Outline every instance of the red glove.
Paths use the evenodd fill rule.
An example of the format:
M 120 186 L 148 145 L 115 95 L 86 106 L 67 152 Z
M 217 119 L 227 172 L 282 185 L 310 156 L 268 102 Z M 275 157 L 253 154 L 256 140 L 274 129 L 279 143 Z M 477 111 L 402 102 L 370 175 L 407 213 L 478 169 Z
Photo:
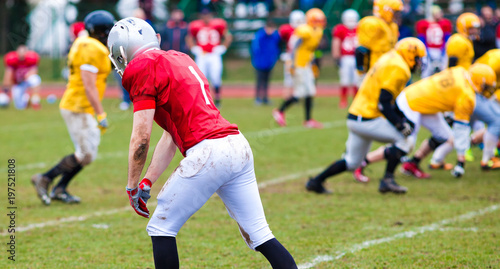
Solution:
M 126 190 L 129 197 L 130 204 L 134 209 L 138 215 L 143 216 L 141 217 L 149 218 L 149 211 L 146 205 L 147 202 L 150 197 L 150 192 L 152 183 L 149 179 L 145 178 L 139 183 L 139 186 L 133 189 L 127 187 Z

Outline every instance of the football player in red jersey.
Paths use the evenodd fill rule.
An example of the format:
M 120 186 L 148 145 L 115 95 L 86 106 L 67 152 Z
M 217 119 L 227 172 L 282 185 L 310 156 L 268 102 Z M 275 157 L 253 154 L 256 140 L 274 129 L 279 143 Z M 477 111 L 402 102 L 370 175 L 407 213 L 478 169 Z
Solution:
M 25 109 L 30 101 L 33 109 L 40 109 L 39 85 L 41 84 L 41 79 L 38 73 L 39 56 L 36 52 L 28 50 L 28 48 L 24 45 L 19 45 L 16 50 L 8 53 L 4 56 L 5 69 L 3 83 L 4 92 L 8 92 L 10 87 L 12 90 L 12 97 L 14 105 L 17 109 Z M 29 95 L 27 92 L 28 88 L 32 90 L 31 101 Z
M 295 10 L 290 13 L 289 18 L 289 24 L 284 24 L 279 27 L 278 31 L 282 40 L 286 44 L 286 51 L 281 55 L 281 59 L 284 63 L 284 87 L 283 98 L 287 99 L 292 95 L 293 79 L 290 71 L 292 64 L 292 58 L 291 54 L 292 50 L 291 44 L 289 44 L 290 39 L 293 34 L 295 28 L 299 27 L 298 26 L 306 23 L 305 14 L 302 10 Z
M 450 21 L 443 17 L 443 13 L 440 7 L 436 5 L 433 5 L 431 11 L 432 17 L 429 19 L 423 19 L 417 22 L 415 27 L 416 27 L 417 36 L 426 46 L 428 51 L 427 64 L 424 65 L 421 76 L 424 78 L 439 72 L 446 68 L 446 60 L 445 45 L 452 32 L 452 25 Z
M 254 171 L 253 155 L 249 144 L 236 125 L 230 123 L 222 117 L 211 98 L 208 81 L 192 59 L 187 55 L 173 50 L 165 51 L 159 49 L 159 37 L 148 23 L 136 18 L 126 18 L 115 24 L 109 35 L 108 44 L 111 59 L 117 70 L 123 77 L 123 85 L 129 92 L 134 106 L 133 127 L 129 150 L 129 161 L 127 191 L 131 205 L 139 216 L 150 218 L 146 204 L 150 196 L 150 189 L 169 165 L 177 148 L 185 157 L 169 178 L 158 195 L 158 205 L 149 222 L 147 230 L 152 239 L 155 268 L 180 268 L 175 237 L 184 223 L 216 192 L 224 203 L 229 214 L 238 224 L 241 234 L 250 248 L 260 252 L 267 258 L 273 268 L 297 268 L 294 260 L 287 250 L 275 239 L 267 223 L 259 194 Z M 165 130 L 156 146 L 151 162 L 141 182 L 140 178 L 147 157 L 153 121 Z
M 207 77 L 214 88 L 215 94 L 215 103 L 218 108 L 220 104 L 220 91 L 222 80 L 222 68 L 223 70 L 222 56 L 226 51 L 232 41 L 232 36 L 228 30 L 226 21 L 219 18 L 213 18 L 213 14 L 209 11 L 205 9 L 201 13 L 200 19 L 191 22 L 188 27 L 188 34 L 186 37 L 186 42 L 191 52 L 195 57 L 195 61 L 198 66 L 204 75 Z
M 339 73 L 341 88 L 341 97 L 339 105 L 340 108 L 346 108 L 348 104 L 347 97 L 347 92 L 349 87 L 354 88 L 354 95 L 357 91 L 357 86 L 359 79 L 358 73 L 356 70 L 355 49 L 358 45 L 356 34 L 357 26 L 359 19 L 359 14 L 354 9 L 348 9 L 343 12 L 341 17 L 342 23 L 335 26 L 332 31 L 332 55 L 334 60 L 339 68 Z

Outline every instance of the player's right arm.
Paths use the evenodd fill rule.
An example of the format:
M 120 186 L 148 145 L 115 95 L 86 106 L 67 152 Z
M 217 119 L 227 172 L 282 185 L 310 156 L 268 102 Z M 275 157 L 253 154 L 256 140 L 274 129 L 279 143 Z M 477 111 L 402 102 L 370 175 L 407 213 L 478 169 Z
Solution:
M 3 85 L 3 89 L 6 91 L 8 91 L 12 85 L 13 83 L 13 69 L 7 66 L 6 67 L 4 72 Z
M 177 148 L 170 134 L 166 131 L 164 131 L 163 134 L 155 148 L 150 165 L 149 166 L 145 175 L 145 177 L 151 181 L 153 185 L 170 164 L 175 154 Z
M 149 193 L 151 188 L 152 183 L 146 178 L 141 181 L 141 184 L 139 184 L 140 177 L 144 167 L 147 157 L 155 111 L 155 109 L 145 109 L 134 112 L 132 133 L 129 146 L 128 167 L 128 174 L 126 191 L 129 197 L 129 202 L 138 215 L 147 218 L 149 217 L 149 211 L 146 205 L 147 201 L 150 197 Z
M 80 73 L 85 90 L 87 98 L 94 109 L 97 115 L 102 115 L 104 112 L 102 105 L 99 99 L 99 96 L 96 84 L 98 68 L 91 66 L 84 65 L 80 67 Z
M 333 36 L 332 40 L 331 45 L 332 56 L 335 62 L 339 65 L 339 61 L 341 56 L 341 42 L 342 42 L 340 37 L 341 33 L 341 28 L 338 26 L 336 26 L 333 30 L 332 36 Z

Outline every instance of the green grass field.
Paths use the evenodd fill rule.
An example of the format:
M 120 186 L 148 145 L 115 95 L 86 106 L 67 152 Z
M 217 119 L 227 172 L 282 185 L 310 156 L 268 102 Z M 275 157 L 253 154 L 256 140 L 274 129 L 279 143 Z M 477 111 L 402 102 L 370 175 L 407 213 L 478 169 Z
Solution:
M 337 98 L 317 98 L 314 114 L 316 119 L 327 123 L 327 129 L 311 130 L 302 128 L 303 106 L 294 106 L 287 115 L 290 127 L 278 128 L 271 118 L 271 107 L 254 107 L 252 99 L 228 99 L 223 102 L 222 115 L 232 122 L 237 123 L 250 142 L 254 151 L 256 172 L 267 219 L 274 234 L 289 250 L 301 268 L 500 268 L 500 172 L 480 172 L 478 160 L 467 164 L 466 175 L 460 179 L 451 178 L 449 172 L 437 171 L 430 180 L 417 180 L 397 173 L 398 182 L 409 188 L 409 193 L 401 196 L 379 194 L 377 190 L 384 163 L 369 166 L 368 174 L 373 180 L 367 184 L 356 183 L 349 172 L 330 179 L 326 186 L 335 192 L 327 197 L 305 192 L 304 185 L 308 176 L 313 175 L 342 155 L 346 138 L 345 111 L 337 108 Z M 112 128 L 102 137 L 98 159 L 78 175 L 69 187 L 69 191 L 83 199 L 80 205 L 68 205 L 55 202 L 49 207 L 42 205 L 30 183 L 30 177 L 49 168 L 74 149 L 56 105 L 44 105 L 41 111 L 0 110 L 0 170 L 1 176 L 0 215 L 0 268 L 153 268 L 151 241 L 145 230 L 147 220 L 136 215 L 130 207 L 125 193 L 128 146 L 131 131 L 132 113 L 118 110 L 119 101 L 107 99 L 104 103 Z M 270 268 L 262 254 L 249 250 L 239 234 L 237 225 L 228 215 L 221 200 L 215 196 L 185 224 L 177 237 L 181 268 Z M 16 251 L 15 262 L 8 260 L 9 226 L 7 203 L 7 165 L 10 158 L 16 159 Z M 178 152 L 173 163 L 154 186 L 149 208 L 154 210 L 155 198 L 163 183 L 182 158 Z M 160 138 L 161 130 L 155 125 L 152 144 Z M 481 151 L 474 149 L 477 160 Z M 421 132 L 420 139 L 429 134 Z

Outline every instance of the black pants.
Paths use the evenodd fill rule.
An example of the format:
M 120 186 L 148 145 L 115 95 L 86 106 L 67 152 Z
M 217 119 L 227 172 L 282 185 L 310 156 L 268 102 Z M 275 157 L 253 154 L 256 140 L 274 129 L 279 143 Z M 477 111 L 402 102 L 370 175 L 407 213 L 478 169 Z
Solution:
M 256 70 L 257 81 L 256 88 L 256 100 L 262 101 L 263 102 L 267 102 L 268 100 L 268 87 L 270 76 L 271 70 L 264 70 L 266 71 L 260 70 Z

